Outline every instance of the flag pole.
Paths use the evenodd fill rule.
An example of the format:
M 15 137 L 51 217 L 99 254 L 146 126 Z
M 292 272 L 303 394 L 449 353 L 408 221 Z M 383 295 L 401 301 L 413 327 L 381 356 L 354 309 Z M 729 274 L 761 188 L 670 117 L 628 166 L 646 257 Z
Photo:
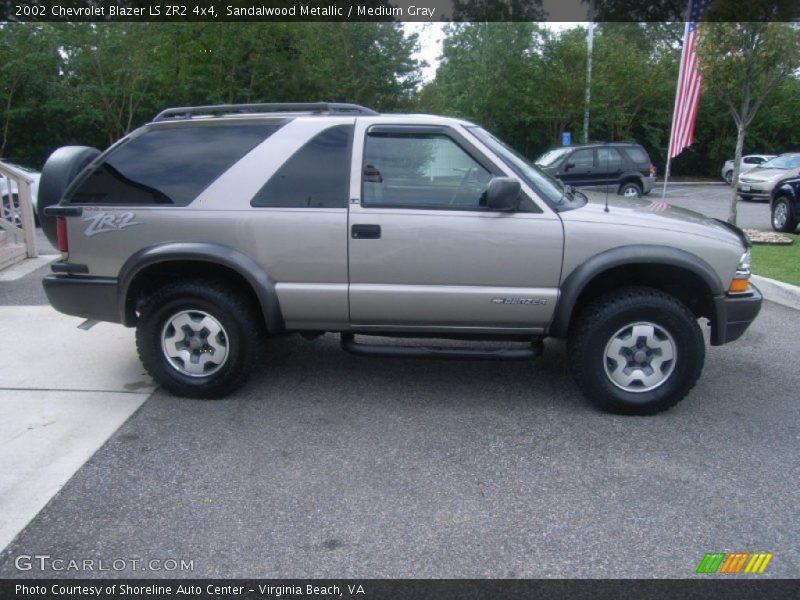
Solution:
M 691 17 L 691 8 L 692 0 L 688 0 L 685 18 L 685 24 L 682 45 L 681 59 L 679 65 L 679 75 L 675 95 L 669 142 L 667 150 L 668 159 L 665 168 L 663 189 L 662 190 L 662 201 L 666 196 L 667 184 L 670 173 L 671 161 L 671 153 L 674 136 L 675 123 L 678 107 L 678 102 L 685 64 L 686 54 L 686 45 Z

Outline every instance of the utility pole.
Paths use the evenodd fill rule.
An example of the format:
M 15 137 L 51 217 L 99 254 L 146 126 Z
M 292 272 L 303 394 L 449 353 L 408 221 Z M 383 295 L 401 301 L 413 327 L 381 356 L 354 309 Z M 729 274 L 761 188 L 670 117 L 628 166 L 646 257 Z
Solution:
M 583 142 L 586 143 L 589 141 L 589 121 L 590 109 L 591 87 L 592 63 L 594 29 L 595 7 L 595 0 L 591 0 L 590 7 L 588 28 L 587 41 L 587 70 L 586 81 L 585 104 L 583 127 Z

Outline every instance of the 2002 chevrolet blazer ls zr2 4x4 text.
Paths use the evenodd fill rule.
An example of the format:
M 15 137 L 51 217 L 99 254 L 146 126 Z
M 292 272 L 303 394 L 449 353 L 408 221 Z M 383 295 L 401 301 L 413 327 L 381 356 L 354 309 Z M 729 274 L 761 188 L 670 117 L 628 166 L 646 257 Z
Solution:
M 51 304 L 63 313 L 135 327 L 139 356 L 154 379 L 177 395 L 217 398 L 237 388 L 260 361 L 269 336 L 298 331 L 309 337 L 326 332 L 340 332 L 343 347 L 354 353 L 383 356 L 522 359 L 538 356 L 545 336 L 568 339 L 567 358 L 580 389 L 606 411 L 651 414 L 673 406 L 691 390 L 702 371 L 706 346 L 697 319 L 709 319 L 712 346 L 738 339 L 759 312 L 762 295 L 750 283 L 749 240 L 737 228 L 692 212 L 631 198 L 591 198 L 541 172 L 481 127 L 459 119 L 421 115 L 380 114 L 353 104 L 218 105 L 169 109 L 104 152 L 85 147 L 61 147 L 47 161 L 39 188 L 45 231 L 64 254 L 43 282 Z M 366 343 L 369 335 L 470 340 L 473 344 L 434 346 Z

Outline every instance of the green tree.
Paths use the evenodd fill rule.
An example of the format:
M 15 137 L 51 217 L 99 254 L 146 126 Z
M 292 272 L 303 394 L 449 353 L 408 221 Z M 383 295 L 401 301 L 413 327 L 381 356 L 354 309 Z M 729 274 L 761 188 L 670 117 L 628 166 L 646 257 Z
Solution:
M 721 22 L 704 24 L 701 28 L 698 52 L 705 88 L 720 99 L 732 116 L 737 130 L 734 161 L 733 186 L 728 219 L 730 223 L 737 224 L 737 189 L 740 164 L 747 131 L 766 99 L 800 67 L 800 32 L 795 24 L 770 22 Z

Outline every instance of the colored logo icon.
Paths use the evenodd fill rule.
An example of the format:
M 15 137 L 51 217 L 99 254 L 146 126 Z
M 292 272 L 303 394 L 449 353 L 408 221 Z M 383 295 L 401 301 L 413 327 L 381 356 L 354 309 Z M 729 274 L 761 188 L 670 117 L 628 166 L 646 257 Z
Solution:
M 760 574 L 764 572 L 773 557 L 773 553 L 762 553 L 736 552 L 734 553 L 706 553 L 696 570 L 697 574 Z

